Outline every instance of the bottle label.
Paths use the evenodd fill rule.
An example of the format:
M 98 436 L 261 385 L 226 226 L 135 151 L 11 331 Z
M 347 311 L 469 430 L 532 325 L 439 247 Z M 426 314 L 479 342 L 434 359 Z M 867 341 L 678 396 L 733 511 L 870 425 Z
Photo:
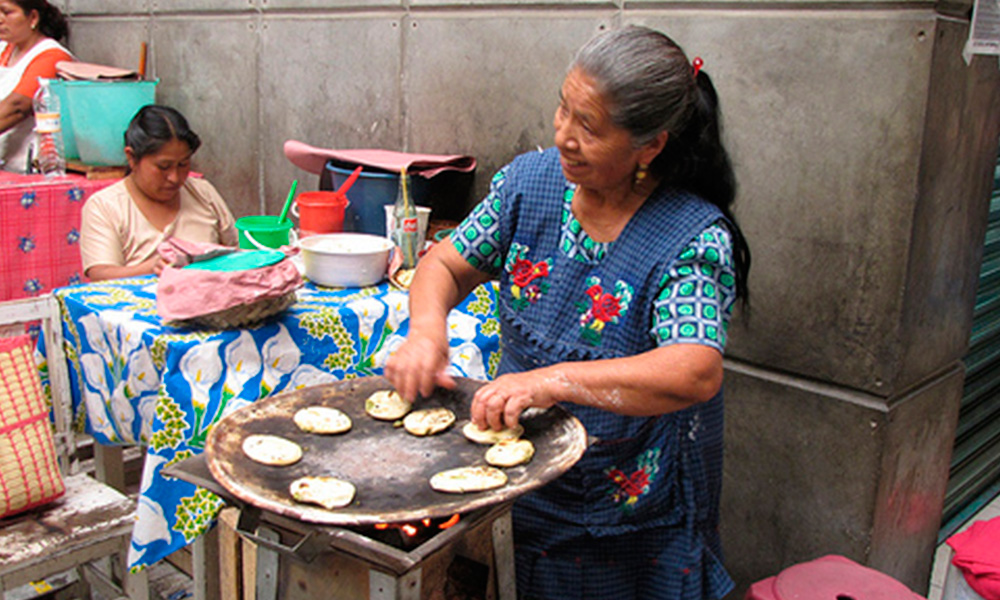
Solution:
M 36 113 L 35 117 L 36 125 L 36 131 L 39 133 L 55 133 L 61 131 L 61 126 L 60 113 Z
M 418 219 L 414 217 L 402 219 L 401 230 L 405 233 L 417 233 L 418 225 Z

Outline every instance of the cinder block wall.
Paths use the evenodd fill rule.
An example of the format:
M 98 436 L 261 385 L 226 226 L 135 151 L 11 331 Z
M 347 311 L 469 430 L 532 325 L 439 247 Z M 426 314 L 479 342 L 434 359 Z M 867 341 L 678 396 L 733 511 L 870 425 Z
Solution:
M 573 51 L 600 28 L 637 22 L 663 29 L 704 61 L 721 94 L 727 135 L 741 185 L 738 212 L 754 251 L 752 319 L 733 326 L 727 376 L 727 458 L 723 519 L 728 564 L 742 586 L 802 560 L 836 552 L 892 574 L 920 592 L 926 588 L 963 378 L 960 360 L 968 337 L 1000 122 L 1000 76 L 995 59 L 977 58 L 967 67 L 959 56 L 968 28 L 969 2 L 725 2 L 438 0 L 63 0 L 72 28 L 71 48 L 85 61 L 135 67 L 141 41 L 149 43 L 149 73 L 161 79 L 157 98 L 184 111 L 205 142 L 195 160 L 239 214 L 276 213 L 293 178 L 303 190 L 316 188 L 319 180 L 287 162 L 281 146 L 289 138 L 324 147 L 371 147 L 477 156 L 476 197 L 483 192 L 493 171 L 520 152 L 552 144 L 551 118 L 564 69 Z

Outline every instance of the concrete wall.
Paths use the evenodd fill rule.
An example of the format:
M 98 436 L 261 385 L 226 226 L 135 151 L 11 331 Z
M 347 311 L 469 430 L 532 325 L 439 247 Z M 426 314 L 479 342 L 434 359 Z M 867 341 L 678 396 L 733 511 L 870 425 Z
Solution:
M 518 153 L 552 143 L 551 119 L 565 66 L 574 50 L 599 29 L 623 23 L 644 23 L 666 31 L 706 65 L 720 92 L 728 140 L 741 186 L 737 210 L 754 252 L 752 319 L 733 326 L 727 380 L 727 459 L 723 519 L 728 564 L 742 586 L 794 563 L 829 553 L 844 554 L 894 575 L 918 591 L 925 589 L 942 501 L 963 376 L 959 361 L 966 348 L 1000 122 L 1000 73 L 995 60 L 977 58 L 966 68 L 959 55 L 967 30 L 968 4 L 920 2 L 721 2 L 448 0 L 64 0 L 72 28 L 71 47 L 84 60 L 134 68 L 142 40 L 150 45 L 149 73 L 161 79 L 157 98 L 182 110 L 205 141 L 195 160 L 240 215 L 278 211 L 292 179 L 300 178 L 300 190 L 315 189 L 319 179 L 292 166 L 281 153 L 284 140 L 296 139 L 321 147 L 379 147 L 411 151 L 472 154 L 480 160 L 475 195 L 482 194 L 493 171 Z

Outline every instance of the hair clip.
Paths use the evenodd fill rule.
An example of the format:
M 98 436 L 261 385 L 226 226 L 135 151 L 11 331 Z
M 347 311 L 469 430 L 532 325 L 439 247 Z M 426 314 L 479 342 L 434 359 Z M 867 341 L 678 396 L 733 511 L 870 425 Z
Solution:
M 698 75 L 703 66 L 703 60 L 699 57 L 695 57 L 692 62 L 693 72 L 693 78 L 697 78 Z

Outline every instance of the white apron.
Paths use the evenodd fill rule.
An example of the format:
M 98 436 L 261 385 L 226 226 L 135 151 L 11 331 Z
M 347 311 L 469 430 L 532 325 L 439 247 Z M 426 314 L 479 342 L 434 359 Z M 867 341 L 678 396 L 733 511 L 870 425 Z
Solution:
M 0 166 L 3 170 L 21 173 L 26 172 L 28 148 L 33 144 L 34 118 L 28 117 L 7 131 L 0 135 L 0 160 L 4 161 Z M 41 53 L 50 49 L 57 48 L 70 53 L 67 49 L 51 38 L 45 38 L 36 44 L 12 66 L 0 66 L 0 99 L 5 98 L 13 92 L 31 61 Z M 6 48 L 6 42 L 0 42 L 0 53 Z

